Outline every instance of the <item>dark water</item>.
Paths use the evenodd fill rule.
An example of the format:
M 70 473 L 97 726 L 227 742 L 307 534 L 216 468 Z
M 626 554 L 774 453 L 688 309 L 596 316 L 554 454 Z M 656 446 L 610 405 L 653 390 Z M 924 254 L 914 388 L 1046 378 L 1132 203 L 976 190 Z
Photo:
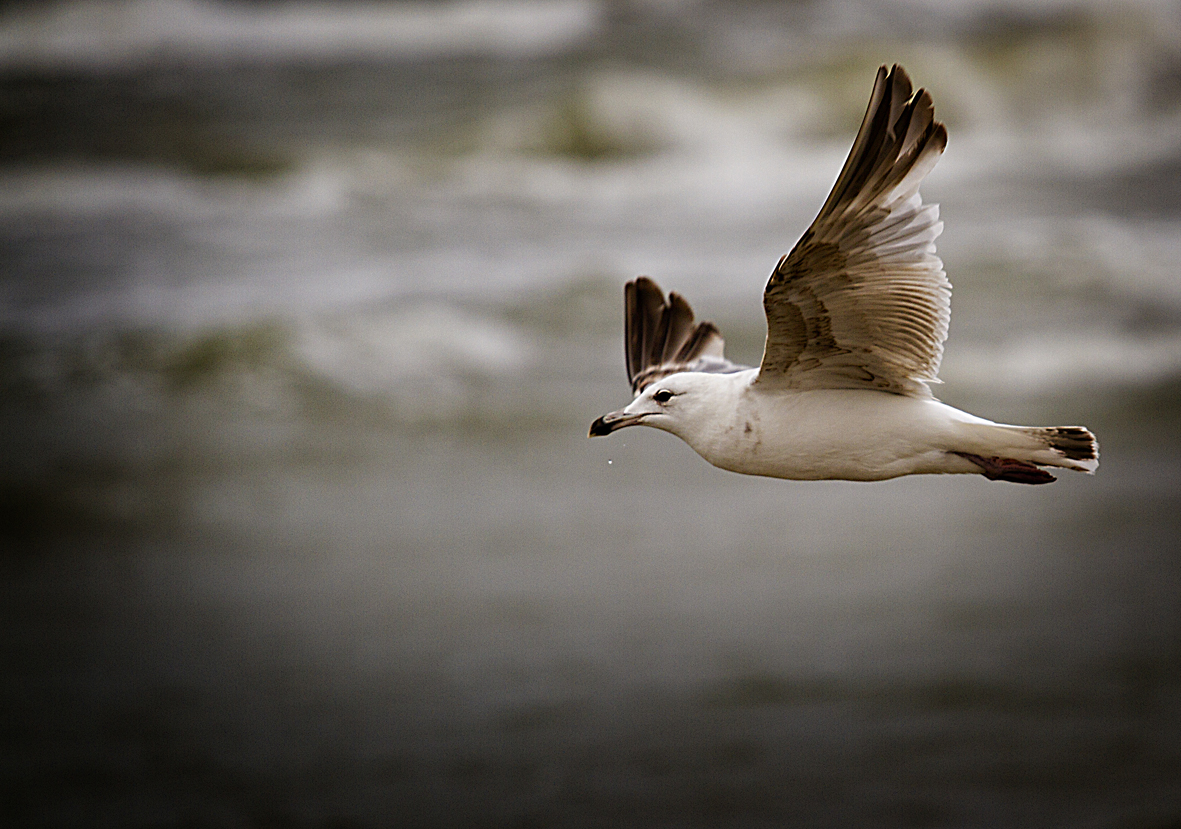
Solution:
M 1172 827 L 1181 824 L 1181 284 L 1176 162 L 1181 156 L 1181 23 L 1171 5 L 916 4 L 907 14 L 852 2 L 772 4 L 379 4 L 363 7 L 163 2 L 0 6 L 0 802 L 0 822 L 16 826 L 923 826 Z M 638 271 L 682 292 L 721 327 L 735 359 L 757 361 L 763 333 L 759 294 L 766 273 L 811 219 L 849 146 L 877 64 L 897 60 L 933 92 L 952 143 L 923 193 L 943 204 L 940 250 L 956 290 L 941 399 L 999 421 L 1089 425 L 1102 441 L 1101 470 L 1034 489 L 963 476 L 861 484 L 753 480 L 712 469 L 674 438 L 644 429 L 588 442 L 588 422 L 624 402 L 619 286 Z
M 27 824 L 197 825 L 848 825 L 1170 825 L 1179 796 L 1179 662 L 1176 461 L 1126 448 L 1093 480 L 1066 479 L 1037 493 L 970 480 L 911 479 L 882 485 L 777 483 L 715 475 L 671 441 L 636 437 L 607 464 L 579 435 L 544 429 L 527 435 L 385 437 L 352 456 L 276 465 L 263 460 L 154 476 L 151 495 L 113 479 L 105 496 L 155 504 L 147 527 L 55 508 L 5 567 L 4 629 L 7 813 Z

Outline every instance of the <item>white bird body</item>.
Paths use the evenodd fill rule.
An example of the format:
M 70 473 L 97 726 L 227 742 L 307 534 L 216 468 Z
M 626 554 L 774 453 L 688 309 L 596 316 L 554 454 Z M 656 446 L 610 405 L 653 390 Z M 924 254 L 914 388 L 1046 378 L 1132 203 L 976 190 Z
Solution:
M 845 165 L 813 224 L 772 272 L 762 297 L 769 330 L 760 367 L 748 368 L 727 361 L 720 332 L 709 322 L 695 324 L 689 303 L 675 293 L 668 296 L 649 278 L 640 277 L 625 285 L 625 363 L 636 397 L 627 408 L 602 416 L 591 425 L 590 436 L 601 436 L 630 425 L 647 425 L 677 435 L 714 466 L 740 473 L 801 480 L 835 479 L 873 481 L 913 474 L 976 473 L 991 479 L 1038 485 L 1055 480 L 1042 465 L 1093 473 L 1099 462 L 1095 437 L 1083 427 L 1022 427 L 994 423 L 936 401 L 927 384 L 936 381 L 950 319 L 950 286 L 934 245 L 943 227 L 936 205 L 923 203 L 918 188 L 945 148 L 947 134 L 925 89 L 914 92 L 904 70 L 880 68 L 866 114 Z
M 712 465 L 738 473 L 798 480 L 838 479 L 873 482 L 911 474 L 980 473 L 982 467 L 963 456 L 1000 457 L 1085 471 L 1094 470 L 1095 462 L 1071 460 L 1049 446 L 1042 429 L 997 424 L 935 400 L 861 389 L 820 389 L 816 390 L 764 389 L 755 383 L 756 368 L 728 374 L 685 372 L 665 377 L 651 389 L 674 392 L 664 406 L 642 394 L 619 414 L 641 417 L 643 424 L 675 434 Z

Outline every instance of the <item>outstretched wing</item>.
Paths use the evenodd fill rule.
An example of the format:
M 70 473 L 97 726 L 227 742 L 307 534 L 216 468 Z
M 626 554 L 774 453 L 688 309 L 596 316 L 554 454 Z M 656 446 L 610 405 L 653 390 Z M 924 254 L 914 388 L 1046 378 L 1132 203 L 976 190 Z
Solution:
M 950 286 L 933 243 L 942 230 L 937 205 L 923 205 L 917 189 L 946 147 L 946 128 L 935 120 L 931 97 L 924 89 L 912 94 L 911 81 L 898 65 L 879 68 L 868 109 L 844 167 L 816 219 L 790 253 L 780 260 L 764 291 L 768 333 L 757 384 L 802 389 L 831 388 L 868 388 L 920 397 L 930 397 L 926 383 L 936 381 L 950 318 Z
M 625 357 L 628 376 L 634 393 L 638 394 L 651 383 L 670 374 L 686 371 L 726 373 L 749 368 L 732 363 L 724 358 L 724 341 L 716 326 L 709 322 L 695 323 L 691 306 L 678 294 L 671 292 L 666 300 L 662 291 L 651 279 L 642 276 L 625 285 Z

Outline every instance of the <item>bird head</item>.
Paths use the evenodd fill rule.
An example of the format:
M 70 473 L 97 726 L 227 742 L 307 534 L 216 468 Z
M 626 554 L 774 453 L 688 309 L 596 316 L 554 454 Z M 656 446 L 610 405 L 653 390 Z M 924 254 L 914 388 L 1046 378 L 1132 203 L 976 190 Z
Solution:
M 591 424 L 588 437 L 605 436 L 621 428 L 636 425 L 644 425 L 679 434 L 681 425 L 700 407 L 704 382 L 710 376 L 697 373 L 686 372 L 670 375 L 649 384 L 627 407 L 600 417 Z

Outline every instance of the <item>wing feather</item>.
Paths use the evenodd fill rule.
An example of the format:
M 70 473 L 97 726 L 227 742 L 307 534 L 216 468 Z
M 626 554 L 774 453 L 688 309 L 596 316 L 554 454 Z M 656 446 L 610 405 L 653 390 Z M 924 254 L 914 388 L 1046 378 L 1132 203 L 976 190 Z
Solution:
M 695 323 L 691 307 L 679 294 L 669 293 L 667 300 L 658 285 L 649 278 L 641 276 L 625 285 L 625 359 L 629 380 L 635 393 L 639 393 L 649 384 L 665 376 L 683 371 L 698 371 L 724 373 L 747 369 L 724 358 L 724 341 L 718 329 L 710 322 Z
M 924 205 L 917 190 L 946 147 L 946 129 L 934 119 L 933 101 L 925 90 L 914 91 L 905 70 L 896 65 L 890 70 L 880 67 L 867 111 L 846 163 L 813 224 L 773 272 L 763 295 L 769 333 L 757 383 L 795 388 L 871 388 L 916 396 L 931 396 L 926 384 L 936 381 L 950 317 L 950 285 L 935 251 L 935 241 L 942 229 L 936 205 Z

